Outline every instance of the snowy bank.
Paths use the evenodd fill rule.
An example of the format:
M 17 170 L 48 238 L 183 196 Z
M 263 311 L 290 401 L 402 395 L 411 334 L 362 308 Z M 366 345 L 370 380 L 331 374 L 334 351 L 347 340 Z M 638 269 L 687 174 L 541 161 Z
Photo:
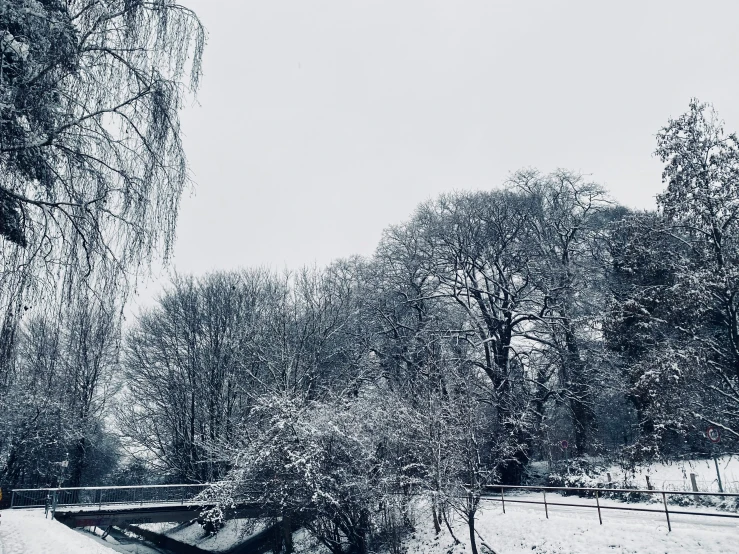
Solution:
M 61 523 L 44 517 L 44 510 L 4 510 L 0 518 L 0 554 L 115 554 L 114 550 L 98 542 L 91 536 L 86 536 L 67 527 Z

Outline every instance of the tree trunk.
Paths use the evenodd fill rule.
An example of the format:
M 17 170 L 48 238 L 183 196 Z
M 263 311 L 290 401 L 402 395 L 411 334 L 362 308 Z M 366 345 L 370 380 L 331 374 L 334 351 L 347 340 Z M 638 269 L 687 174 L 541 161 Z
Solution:
M 292 518 L 289 516 L 283 516 L 281 529 L 282 535 L 282 541 L 284 549 L 283 552 L 286 554 L 292 554 L 294 550 L 293 548 L 292 525 Z
M 438 536 L 441 530 L 439 518 L 437 511 L 437 501 L 435 496 L 432 505 L 432 509 L 433 523 L 436 537 Z
M 361 511 L 359 524 L 357 527 L 355 537 L 356 541 L 355 546 L 356 550 L 356 554 L 367 554 L 367 535 L 369 531 L 370 517 L 369 511 L 365 509 Z
M 455 545 L 461 544 L 461 543 L 454 534 L 449 522 L 446 513 L 446 511 L 442 506 L 441 511 L 442 517 L 449 532 L 454 541 Z
M 578 457 L 583 456 L 586 452 L 596 427 L 596 421 L 592 406 L 592 399 L 585 381 L 585 365 L 581 358 L 577 339 L 568 319 L 566 323 L 565 339 L 567 351 L 564 361 L 563 375 L 570 397 L 570 408 L 575 435 L 574 439 L 574 455 Z
M 82 481 L 82 477 L 86 464 L 86 439 L 82 436 L 75 445 L 73 457 L 71 465 L 71 471 L 68 482 L 65 486 L 74 487 L 79 487 Z
M 473 554 L 478 554 L 478 551 L 476 543 L 475 528 L 475 512 L 468 512 L 468 524 L 470 540 L 471 549 Z

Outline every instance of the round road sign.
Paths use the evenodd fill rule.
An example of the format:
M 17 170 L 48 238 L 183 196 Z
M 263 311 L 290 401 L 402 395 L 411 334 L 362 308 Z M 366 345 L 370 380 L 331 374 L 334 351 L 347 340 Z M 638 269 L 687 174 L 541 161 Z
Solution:
M 563 440 L 562 439 L 561 444 L 562 449 L 567 449 L 568 447 L 568 442 L 567 440 Z
M 706 435 L 710 441 L 714 443 L 718 443 L 720 440 L 720 433 L 719 429 L 713 426 L 709 426 L 706 431 Z

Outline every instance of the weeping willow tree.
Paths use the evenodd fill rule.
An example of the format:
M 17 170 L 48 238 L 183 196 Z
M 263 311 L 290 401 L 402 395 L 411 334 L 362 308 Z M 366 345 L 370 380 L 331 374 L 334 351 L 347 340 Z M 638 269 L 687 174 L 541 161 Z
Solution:
M 94 349 L 115 354 L 121 310 L 135 277 L 157 256 L 167 259 L 173 242 L 180 198 L 189 181 L 178 114 L 184 100 L 194 94 L 198 86 L 205 31 L 195 13 L 171 0 L 0 0 L 0 389 L 3 399 L 22 393 L 30 375 L 23 352 L 38 341 L 38 321 L 44 321 L 44 344 L 56 344 L 62 336 L 84 338 L 66 341 L 65 357 L 75 369 L 90 366 L 95 376 L 105 375 L 116 362 L 116 356 L 91 355 Z M 72 411 L 79 420 L 100 415 L 91 399 L 98 394 L 89 384 Z M 21 437 L 0 433 L 0 457 L 21 453 Z M 70 386 L 58 359 L 55 366 L 44 373 L 59 376 L 55 391 Z M 28 413 L 27 423 L 35 425 L 46 408 L 42 402 L 38 411 Z M 0 418 L 0 427 L 16 430 L 20 427 L 6 417 Z M 68 404 L 80 395 L 63 393 Z M 73 444 L 89 444 L 83 436 Z M 100 313 L 92 318 L 90 305 Z M 44 345 L 43 352 L 59 352 Z M 97 376 L 93 383 L 106 383 Z
M 53 297 L 55 301 L 71 299 L 74 287 L 89 286 L 91 274 L 103 272 L 125 279 L 155 255 L 168 256 L 173 241 L 180 197 L 189 179 L 181 140 L 178 113 L 184 98 L 197 89 L 205 32 L 195 13 L 171 0 L 15 0 L 0 3 L 0 311 L 0 354 L 7 356 L 20 317 L 30 301 Z

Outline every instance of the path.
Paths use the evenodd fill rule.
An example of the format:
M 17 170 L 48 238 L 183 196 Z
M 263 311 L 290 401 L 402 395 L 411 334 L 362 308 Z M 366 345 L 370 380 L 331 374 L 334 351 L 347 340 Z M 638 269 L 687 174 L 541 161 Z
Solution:
M 3 510 L 0 519 L 0 554 L 115 554 L 115 551 L 92 538 L 75 531 L 56 521 L 45 519 L 43 510 Z
M 661 501 L 650 503 L 627 503 L 601 498 L 600 502 L 603 522 L 605 526 L 608 522 L 637 523 L 641 524 L 652 523 L 655 528 L 661 527 L 668 528 Z M 692 511 L 710 514 L 729 514 L 710 508 L 689 506 L 681 506 L 667 503 L 673 529 L 681 528 L 704 529 L 714 528 L 726 531 L 739 531 L 739 519 L 680 514 L 673 511 Z M 598 516 L 595 499 L 548 494 L 547 499 L 550 517 L 565 516 L 598 522 Z M 515 503 L 511 500 L 543 501 L 543 495 L 527 493 L 506 496 L 506 511 L 516 513 L 520 512 L 544 516 L 544 505 Z M 495 501 L 483 498 L 480 506 L 486 509 L 503 511 L 497 496 Z M 646 512 L 611 509 L 609 507 L 644 508 L 658 512 Z M 585 507 L 561 506 L 552 503 L 578 504 Z

